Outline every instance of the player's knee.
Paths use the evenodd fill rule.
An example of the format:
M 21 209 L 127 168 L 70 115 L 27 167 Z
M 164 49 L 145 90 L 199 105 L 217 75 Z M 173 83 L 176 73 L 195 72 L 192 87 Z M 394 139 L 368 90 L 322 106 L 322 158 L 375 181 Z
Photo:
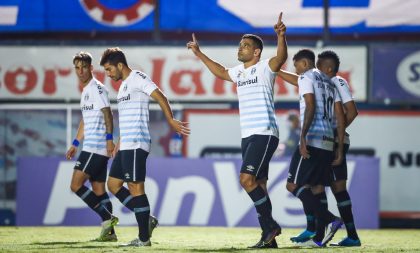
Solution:
M 319 193 L 325 192 L 325 186 L 321 185 L 315 185 L 317 186 L 312 186 L 311 189 L 312 193 L 316 195 L 317 194 L 321 194 Z
M 74 182 L 72 182 L 70 186 L 71 191 L 74 193 L 76 193 L 82 186 L 81 184 Z
M 144 182 L 129 182 L 127 183 L 128 189 L 129 191 L 132 196 L 137 196 L 145 194 Z
M 295 184 L 287 182 L 289 183 L 286 184 L 286 188 L 289 192 L 293 193 L 295 190 L 297 186 Z
M 108 191 L 115 195 L 118 191 L 119 191 L 120 187 L 119 185 L 114 183 L 115 182 L 109 181 L 108 180 L 107 185 Z
M 254 177 L 253 179 L 252 175 L 246 174 L 241 174 L 239 179 L 241 186 L 245 189 L 253 188 L 253 187 L 256 183 Z
M 92 190 L 97 196 L 101 196 L 102 195 L 106 192 L 105 187 L 105 183 L 99 182 L 101 183 L 95 182 L 97 183 L 92 182 Z
M 337 181 L 332 183 L 331 186 L 332 192 L 335 193 L 341 192 L 346 190 L 346 181 L 344 180 L 340 180 L 342 181 Z

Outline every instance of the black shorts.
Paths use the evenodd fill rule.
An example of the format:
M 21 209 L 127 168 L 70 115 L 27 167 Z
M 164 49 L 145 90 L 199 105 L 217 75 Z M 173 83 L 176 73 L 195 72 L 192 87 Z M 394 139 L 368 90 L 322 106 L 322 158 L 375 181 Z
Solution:
M 341 164 L 337 166 L 333 166 L 331 172 L 331 176 L 328 178 L 332 180 L 332 181 L 336 181 L 347 180 L 348 176 L 347 167 L 346 155 L 349 149 L 350 144 L 344 144 L 344 150 L 343 159 Z
M 250 174 L 256 176 L 256 180 L 264 179 L 268 179 L 269 163 L 278 145 L 279 141 L 277 137 L 270 135 L 253 135 L 242 139 L 241 147 L 242 151 L 242 159 L 243 161 L 240 172 Z
M 134 150 L 121 150 L 117 152 L 117 154 L 112 163 L 110 171 L 109 176 L 120 179 L 126 182 L 144 182 L 146 174 L 146 160 L 149 153 L 144 150 L 139 148 Z
M 107 166 L 109 158 L 109 157 L 97 154 L 84 151 L 82 151 L 79 156 L 74 168 L 74 169 L 79 170 L 89 175 L 90 176 L 89 180 L 91 181 L 104 182 L 106 181 L 107 171 Z
M 295 151 L 292 157 L 290 164 L 288 176 L 288 182 L 293 183 L 299 186 L 308 185 L 314 186 L 317 185 L 324 185 L 330 182 L 331 170 L 331 164 L 334 158 L 334 152 L 314 147 L 307 146 L 310 156 L 308 159 L 303 159 L 301 155 L 300 156 L 299 145 Z

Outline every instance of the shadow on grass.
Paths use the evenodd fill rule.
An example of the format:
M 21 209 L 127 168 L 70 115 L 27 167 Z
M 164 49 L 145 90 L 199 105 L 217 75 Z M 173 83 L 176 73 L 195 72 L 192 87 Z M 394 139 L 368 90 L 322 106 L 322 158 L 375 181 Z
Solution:
M 91 243 L 89 246 L 90 241 L 85 242 L 63 241 L 60 241 L 56 242 L 34 242 L 29 245 L 33 245 L 42 246 L 39 248 L 44 249 L 61 249 L 59 248 L 66 249 L 77 249 L 84 248 L 88 249 L 93 248 L 99 248 L 97 249 L 103 248 L 107 248 L 114 247 L 114 245 L 98 244 L 92 245 Z M 57 247 L 41 247 L 43 246 L 59 246 Z
M 83 242 L 59 241 L 57 242 L 34 242 L 29 245 L 35 245 L 40 246 L 39 249 L 41 250 L 56 249 L 54 250 L 67 249 L 125 249 L 129 250 L 130 249 L 136 249 L 136 247 L 120 247 L 116 245 L 99 244 L 97 245 L 87 244 L 88 242 Z M 157 250 L 160 252 L 228 252 L 226 253 L 233 252 L 238 252 L 242 251 L 249 252 L 258 252 L 265 249 L 246 248 L 240 247 L 212 248 L 205 249 L 207 248 L 184 248 L 180 249 L 174 248 L 161 248 L 157 247 L 157 248 L 152 247 L 151 249 Z M 301 248 L 294 246 L 288 247 L 280 247 L 275 250 L 303 250 L 306 248 Z
M 71 241 L 73 242 L 67 241 L 69 242 L 38 242 L 30 243 L 30 245 L 49 246 L 47 245 L 62 245 L 77 244 L 81 244 L 86 242 L 75 242 Z
M 151 250 L 155 250 L 159 252 L 235 252 L 244 251 L 244 248 L 222 248 L 216 249 L 212 248 L 207 249 L 203 248 L 199 249 L 189 248 L 164 248 L 154 247 L 152 246 Z M 127 249 L 133 249 L 136 247 L 124 247 Z M 118 247 L 116 248 L 120 248 L 122 247 Z
M 174 249 L 176 248 L 170 249 L 163 249 L 159 248 L 158 250 L 161 252 L 212 252 L 261 252 L 261 250 L 305 250 L 305 248 L 301 248 L 294 246 L 288 246 L 286 247 L 281 247 L 274 249 L 264 248 L 266 249 L 246 248 L 240 247 L 220 248 L 216 249 L 212 248 L 211 249 L 201 248 L 194 248 Z

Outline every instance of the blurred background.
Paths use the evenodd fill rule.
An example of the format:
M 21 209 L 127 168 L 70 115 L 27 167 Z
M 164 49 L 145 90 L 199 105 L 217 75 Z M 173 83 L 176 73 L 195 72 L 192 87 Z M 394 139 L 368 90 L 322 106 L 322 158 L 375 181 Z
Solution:
M 114 111 L 116 128 L 113 136 L 119 136 L 115 99 L 120 83 L 107 78 L 98 63 L 102 52 L 108 47 L 118 46 L 123 49 L 132 68 L 142 70 L 151 77 L 169 98 L 177 118 L 190 122 L 192 135 L 184 140 L 172 132 L 157 104 L 151 104 L 150 123 L 153 144 L 148 167 L 148 187 L 152 206 L 163 225 L 257 226 L 252 204 L 241 191 L 236 178 L 240 163 L 240 135 L 238 109 L 235 85 L 215 78 L 185 46 L 194 31 L 204 53 L 229 68 L 237 65 L 237 45 L 243 33 L 256 33 L 264 39 L 263 59 L 275 55 L 276 37 L 272 27 L 281 11 L 287 28 L 289 58 L 283 68 L 294 72 L 292 57 L 300 48 L 311 48 L 317 53 L 327 49 L 335 50 L 341 58 L 340 75 L 348 80 L 359 110 L 359 115 L 349 129 L 351 141 L 349 164 L 349 186 L 356 215 L 356 226 L 372 228 L 389 227 L 420 227 L 420 136 L 418 132 L 420 125 L 420 3 L 416 0 L 258 0 L 176 0 L 60 0 L 0 0 L 0 225 L 93 225 L 99 221 L 68 188 L 74 161 L 64 162 L 64 155 L 75 135 L 81 116 L 79 104 L 81 88 L 73 68 L 72 58 L 78 51 L 89 51 L 94 57 L 94 75 L 109 88 Z M 290 151 L 296 143 L 293 138 L 296 127 L 294 116 L 298 108 L 298 93 L 295 87 L 278 78 L 275 84 L 275 104 L 281 142 L 271 165 L 270 190 L 277 219 L 285 226 L 298 227 L 306 223 L 299 203 L 286 193 L 285 187 Z M 135 224 L 134 218 L 117 210 L 123 224 Z

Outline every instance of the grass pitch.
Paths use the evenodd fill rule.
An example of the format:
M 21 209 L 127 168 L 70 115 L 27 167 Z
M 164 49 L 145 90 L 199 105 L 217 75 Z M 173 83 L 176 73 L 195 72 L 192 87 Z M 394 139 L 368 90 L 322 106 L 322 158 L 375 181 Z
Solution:
M 300 229 L 284 229 L 283 234 L 276 238 L 280 249 L 254 250 L 248 250 L 247 247 L 257 242 L 259 238 L 260 232 L 258 228 L 233 228 L 211 227 L 158 227 L 154 232 L 152 240 L 152 247 L 143 248 L 125 247 L 118 247 L 119 243 L 125 243 L 135 238 L 137 233 L 137 227 L 116 227 L 119 242 L 89 242 L 100 233 L 100 227 L 0 227 L 0 252 L 58 252 L 62 253 L 87 252 L 130 252 L 134 251 L 155 252 L 238 252 L 246 250 L 246 252 L 288 252 L 297 250 L 297 252 L 383 252 L 420 252 L 420 230 L 358 230 L 362 241 L 362 247 L 348 248 L 329 247 L 321 249 L 303 249 L 295 248 L 289 240 L 290 237 L 300 232 Z M 332 241 L 338 240 L 345 236 L 345 230 L 340 230 Z

